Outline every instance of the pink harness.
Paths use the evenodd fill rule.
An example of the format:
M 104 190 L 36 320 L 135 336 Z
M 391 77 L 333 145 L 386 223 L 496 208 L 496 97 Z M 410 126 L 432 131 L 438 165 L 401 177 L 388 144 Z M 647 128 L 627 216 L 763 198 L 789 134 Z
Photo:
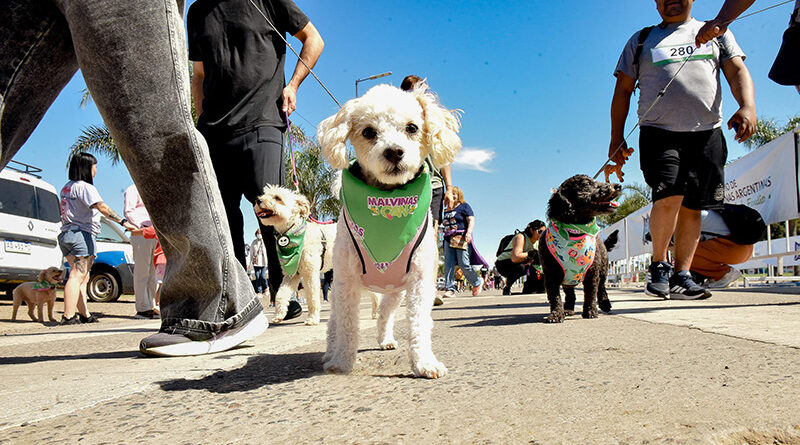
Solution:
M 370 257 L 360 237 L 355 236 L 351 227 L 352 221 L 346 209 L 343 213 L 346 226 L 359 256 L 362 268 L 361 284 L 374 292 L 392 292 L 405 290 L 409 284 L 405 279 L 410 268 L 413 254 L 419 246 L 427 230 L 428 216 L 418 230 L 415 236 L 405 247 L 395 261 L 391 263 L 378 263 L 370 262 L 370 267 L 366 264 Z

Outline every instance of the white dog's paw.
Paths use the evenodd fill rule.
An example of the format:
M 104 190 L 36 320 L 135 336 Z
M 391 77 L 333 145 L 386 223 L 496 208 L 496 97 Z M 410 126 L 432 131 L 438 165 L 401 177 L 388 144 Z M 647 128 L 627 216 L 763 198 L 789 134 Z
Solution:
M 398 344 L 396 340 L 394 339 L 388 339 L 381 341 L 379 344 L 381 350 L 393 350 L 397 349 Z
M 284 321 L 284 317 L 278 317 L 276 316 L 270 320 L 270 323 L 275 324 L 279 324 Z
M 447 373 L 447 368 L 442 363 L 434 359 L 429 361 L 421 361 L 414 364 L 413 370 L 416 377 L 423 377 L 431 379 L 443 378 Z
M 377 310 L 373 310 L 372 313 L 372 319 L 377 319 L 379 314 Z
M 318 317 L 317 318 L 313 318 L 309 317 L 305 322 L 304 324 L 308 326 L 314 326 L 319 325 L 320 321 Z
M 328 373 L 347 374 L 351 372 L 353 365 L 353 361 L 348 359 L 340 354 L 330 354 L 326 353 L 327 358 L 323 362 L 323 370 Z

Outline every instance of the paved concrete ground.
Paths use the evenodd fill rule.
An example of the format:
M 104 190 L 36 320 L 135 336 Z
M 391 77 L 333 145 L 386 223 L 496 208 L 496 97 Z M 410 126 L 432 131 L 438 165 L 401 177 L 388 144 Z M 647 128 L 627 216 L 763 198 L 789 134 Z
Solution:
M 263 335 L 234 350 L 212 356 L 171 359 L 143 358 L 137 351 L 138 339 L 158 329 L 158 321 L 132 320 L 132 301 L 90 306 L 106 316 L 97 325 L 62 327 L 10 321 L 10 301 L 0 300 L 0 373 L 4 384 L 0 400 L 0 443 L 421 443 L 800 443 L 800 296 L 792 290 L 746 291 L 717 291 L 712 299 L 698 302 L 660 301 L 634 291 L 612 290 L 613 313 L 592 321 L 574 317 L 559 325 L 546 324 L 547 304 L 543 295 L 457 297 L 434 309 L 434 349 L 451 373 L 437 381 L 411 378 L 405 339 L 401 333 L 398 351 L 378 351 L 369 301 L 362 301 L 361 353 L 354 372 L 347 376 L 322 374 L 321 366 L 328 306 L 324 306 L 322 326 L 302 326 L 302 318 L 285 325 L 273 326 Z

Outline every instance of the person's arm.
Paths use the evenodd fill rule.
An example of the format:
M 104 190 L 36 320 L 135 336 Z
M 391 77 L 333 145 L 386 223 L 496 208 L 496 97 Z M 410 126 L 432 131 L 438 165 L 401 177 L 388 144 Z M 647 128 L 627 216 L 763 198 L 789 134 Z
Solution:
M 523 233 L 519 233 L 512 239 L 512 250 L 511 261 L 514 263 L 523 263 L 527 261 L 528 257 L 527 252 L 523 251 L 525 242 Z
M 635 80 L 621 71 L 616 72 L 617 81 L 612 99 L 610 114 L 611 116 L 611 137 L 608 155 L 615 164 L 620 165 L 624 165 L 626 160 L 621 148 L 627 148 L 624 138 L 624 128 L 630 106 L 630 100 L 635 87 Z
M 324 47 L 324 42 L 320 34 L 311 22 L 309 22 L 293 36 L 302 42 L 302 48 L 300 53 L 300 57 L 310 68 L 314 67 L 320 56 Z M 291 79 L 283 90 L 282 97 L 282 111 L 288 116 L 296 110 L 296 97 L 298 88 L 309 73 L 309 69 L 300 61 L 298 60 Z
M 754 88 L 752 79 L 748 69 L 745 65 L 742 57 L 736 56 L 722 62 L 722 70 L 730 86 L 733 95 L 740 107 L 728 122 L 728 128 L 737 127 L 737 132 L 735 137 L 740 143 L 748 139 L 756 129 L 757 121 L 754 96 Z
M 124 209 L 123 213 L 126 218 L 134 223 L 138 226 L 138 224 L 135 220 L 134 213 L 136 206 L 136 198 L 130 189 L 124 193 Z
M 100 201 L 90 206 L 94 209 L 96 209 L 102 214 L 113 221 L 118 223 L 124 227 L 128 230 L 135 230 L 138 228 L 129 222 L 124 218 L 120 216 L 115 212 L 107 205 L 102 201 Z
M 473 238 L 472 233 L 474 228 L 475 222 L 475 216 L 466 216 L 466 220 L 467 224 L 466 231 L 464 236 L 465 242 L 470 243 L 471 242 Z
M 202 115 L 202 106 L 204 95 L 203 91 L 204 73 L 204 67 L 203 62 L 197 61 L 193 61 L 193 72 L 191 84 L 191 91 L 197 116 Z
M 445 189 L 443 204 L 444 208 L 449 208 L 453 203 L 455 198 L 453 192 L 452 178 L 451 169 L 450 165 L 440 168 L 439 172 L 440 171 Z
M 755 0 L 726 0 L 715 18 L 705 23 L 698 32 L 696 36 L 695 41 L 697 47 L 725 33 L 729 24 L 738 17 L 753 4 Z

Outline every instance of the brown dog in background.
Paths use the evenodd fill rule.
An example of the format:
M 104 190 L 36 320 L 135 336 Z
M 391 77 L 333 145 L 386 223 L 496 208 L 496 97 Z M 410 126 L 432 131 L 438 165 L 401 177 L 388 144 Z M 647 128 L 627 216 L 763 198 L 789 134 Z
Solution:
M 54 267 L 50 267 L 41 271 L 38 277 L 39 282 L 25 282 L 16 287 L 13 291 L 13 298 L 12 321 L 16 321 L 16 316 L 20 305 L 24 301 L 28 307 L 28 314 L 33 321 L 37 321 L 44 322 L 43 313 L 44 304 L 47 303 L 48 309 L 48 316 L 50 321 L 56 322 L 53 311 L 56 298 L 56 285 L 62 281 L 62 271 L 58 268 Z M 34 315 L 34 308 L 37 308 L 38 318 Z

